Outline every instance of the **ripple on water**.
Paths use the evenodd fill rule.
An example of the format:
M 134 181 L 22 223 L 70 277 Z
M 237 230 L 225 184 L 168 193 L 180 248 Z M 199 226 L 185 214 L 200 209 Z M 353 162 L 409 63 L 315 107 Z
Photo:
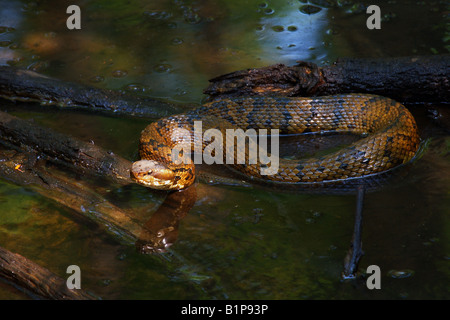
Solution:
M 121 78 L 127 76 L 128 72 L 125 70 L 116 70 L 112 72 L 112 76 L 115 78 Z
M 90 82 L 95 83 L 99 83 L 104 81 L 104 77 L 99 75 L 94 75 L 96 76 L 93 76 L 90 78 L 89 79 Z
M 414 271 L 410 269 L 397 270 L 391 269 L 393 270 L 388 271 L 388 276 L 395 279 L 399 279 L 408 278 L 414 275 Z
M 173 67 L 169 64 L 166 64 L 162 63 L 164 64 L 159 64 L 154 66 L 153 69 L 156 72 L 161 73 L 170 72 L 172 68 Z
M 124 88 L 124 90 L 131 92 L 140 93 L 142 93 L 150 91 L 150 88 L 142 84 L 136 83 L 130 83 L 132 84 L 127 84 Z
M 302 13 L 310 15 L 313 14 L 320 12 L 322 9 L 319 7 L 311 5 L 304 5 L 299 8 L 299 9 Z
M 146 11 L 142 14 L 147 18 L 157 20 L 166 20 L 172 17 L 172 13 L 166 11 L 152 10 L 150 11 Z
M 183 43 L 183 39 L 176 37 L 177 38 L 173 38 L 171 41 L 172 44 L 175 45 L 179 45 Z
M 263 14 L 264 13 L 268 15 L 270 15 L 276 12 L 272 9 L 270 8 L 266 8 L 263 10 Z
M 273 25 L 272 30 L 276 32 L 280 32 L 284 31 L 284 27 L 279 25 L 275 25 L 277 26 L 274 26 Z

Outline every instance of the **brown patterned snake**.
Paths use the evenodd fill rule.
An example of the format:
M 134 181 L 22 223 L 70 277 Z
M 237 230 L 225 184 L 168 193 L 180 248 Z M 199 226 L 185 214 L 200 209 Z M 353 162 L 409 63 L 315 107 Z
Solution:
M 182 140 L 175 132 L 179 129 L 186 129 L 194 142 L 194 121 L 202 121 L 204 130 L 212 128 L 217 129 L 225 134 L 226 129 L 279 129 L 280 134 L 296 134 L 312 132 L 328 132 L 357 134 L 363 137 L 352 144 L 326 156 L 297 160 L 279 159 L 279 168 L 276 173 L 269 175 L 261 175 L 261 169 L 265 167 L 259 160 L 256 164 L 249 163 L 247 154 L 245 164 L 228 164 L 234 169 L 252 178 L 291 184 L 340 180 L 382 172 L 411 160 L 418 150 L 420 139 L 414 118 L 404 106 L 388 98 L 365 94 L 349 94 L 309 98 L 299 97 L 244 97 L 219 100 L 207 103 L 195 110 L 182 114 L 164 118 L 150 124 L 142 131 L 139 148 L 141 160 L 133 163 L 130 174 L 136 182 L 152 188 L 170 190 L 184 189 L 195 181 L 195 166 L 192 162 L 177 165 L 172 162 L 171 155 L 172 150 Z M 208 144 L 203 141 L 203 149 Z

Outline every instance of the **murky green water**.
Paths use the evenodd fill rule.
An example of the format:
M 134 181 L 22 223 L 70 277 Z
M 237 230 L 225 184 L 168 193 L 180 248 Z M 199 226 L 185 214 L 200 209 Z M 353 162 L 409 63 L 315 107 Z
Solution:
M 178 237 L 170 252 L 161 256 L 139 254 L 133 246 L 121 245 L 103 230 L 78 217 L 71 211 L 33 192 L 4 181 L 0 181 L 0 246 L 23 255 L 64 277 L 67 265 L 77 264 L 82 269 L 82 287 L 106 299 L 208 299 L 448 299 L 450 279 L 449 217 L 450 197 L 450 141 L 446 130 L 436 125 L 418 105 L 413 110 L 424 138 L 432 139 L 423 156 L 412 166 L 405 179 L 366 196 L 364 205 L 363 247 L 365 254 L 360 265 L 361 272 L 374 263 L 380 267 L 382 274 L 381 290 L 368 290 L 364 281 L 340 281 L 343 261 L 352 236 L 355 195 L 302 194 L 268 189 L 196 184 L 197 200 L 187 216 L 179 222 Z M 381 30 L 367 30 L 366 25 L 367 14 L 359 1 L 344 0 L 286 1 L 194 1 L 172 0 L 148 1 L 78 1 L 82 11 L 82 31 L 68 31 L 65 26 L 67 6 L 73 1 L 0 1 L 0 63 L 26 67 L 58 78 L 186 103 L 200 103 L 209 78 L 228 72 L 278 63 L 293 64 L 299 59 L 327 65 L 338 57 L 372 57 L 444 53 L 448 52 L 448 1 L 378 1 L 383 17 Z M 125 119 L 52 109 L 48 112 L 28 111 L 2 101 L 2 109 L 87 141 L 91 141 L 131 160 L 136 159 L 138 135 L 148 121 Z M 160 194 L 155 194 L 138 186 L 124 186 L 110 191 L 110 200 L 124 207 L 148 207 L 140 219 L 148 220 L 165 198 Z M 0 299 L 25 299 L 26 295 L 0 282 Z

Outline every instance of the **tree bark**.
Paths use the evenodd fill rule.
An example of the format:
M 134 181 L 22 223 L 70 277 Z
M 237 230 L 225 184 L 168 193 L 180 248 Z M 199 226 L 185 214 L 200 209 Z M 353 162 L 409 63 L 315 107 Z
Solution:
M 66 165 L 70 165 L 81 174 L 86 174 L 104 176 L 122 184 L 127 184 L 131 182 L 129 171 L 131 164 L 129 161 L 124 159 L 93 144 L 80 141 L 42 127 L 31 122 L 20 119 L 4 112 L 0 112 L 0 139 L 13 145 L 17 148 L 22 148 L 40 155 L 44 155 L 48 158 Z
M 338 59 L 334 64 L 320 68 L 316 64 L 300 61 L 296 66 L 286 66 L 282 64 L 256 69 L 242 70 L 214 78 L 204 92 L 212 99 L 219 96 L 250 95 L 314 96 L 319 95 L 331 95 L 343 93 L 368 93 L 386 96 L 404 103 L 431 103 L 448 104 L 450 99 L 450 55 L 436 55 L 432 56 L 424 56 L 389 58 L 348 58 Z
M 5 180 L 27 188 L 72 210 L 78 215 L 100 226 L 119 242 L 133 245 L 145 229 L 145 222 L 139 221 L 131 211 L 117 207 L 102 196 L 99 189 L 93 190 L 91 183 L 86 177 L 101 176 L 109 187 L 115 183 L 124 184 L 130 183 L 129 172 L 131 162 L 109 153 L 98 147 L 63 135 L 41 127 L 28 121 L 0 112 L 0 177 Z M 0 277 L 29 293 L 40 298 L 49 299 L 91 299 L 96 298 L 78 290 L 68 290 L 64 280 L 20 255 L 14 254 L 0 247 Z M 68 172 L 74 171 L 82 174 L 85 179 L 80 180 L 76 179 Z
M 87 300 L 100 299 L 92 295 L 81 289 L 68 289 L 65 279 L 61 278 L 47 269 L 42 267 L 37 264 L 18 254 L 8 251 L 0 246 L 0 278 L 3 278 L 21 288 L 32 293 L 32 294 L 44 299 L 69 300 Z
M 113 234 L 123 243 L 133 243 L 142 231 L 142 223 L 135 219 L 133 213 L 122 209 L 107 201 L 98 190 L 92 190 L 91 184 L 86 177 L 97 177 L 102 179 L 110 186 L 115 183 L 122 185 L 132 183 L 129 173 L 131 162 L 92 144 L 83 142 L 10 115 L 6 113 L 0 112 L 0 143 L 16 150 L 0 149 L 0 177 L 19 185 L 24 186 L 73 210 L 79 214 L 105 227 L 108 233 Z M 74 172 L 82 175 L 85 179 L 79 181 L 72 178 L 63 171 Z M 55 167 L 48 167 L 47 162 L 54 163 Z M 63 168 L 58 170 L 58 166 Z
M 57 80 L 32 71 L 6 66 L 0 66 L 0 97 L 6 98 L 11 100 L 37 102 L 43 104 L 54 105 L 65 107 L 83 109 L 96 112 L 106 112 L 121 115 L 140 117 L 158 118 L 180 112 L 181 108 L 177 105 L 150 98 L 131 95 L 111 90 L 101 89 L 85 85 Z

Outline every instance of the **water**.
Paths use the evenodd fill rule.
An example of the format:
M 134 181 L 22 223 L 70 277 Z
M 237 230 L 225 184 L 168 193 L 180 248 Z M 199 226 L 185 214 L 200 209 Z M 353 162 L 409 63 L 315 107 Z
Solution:
M 122 245 L 100 228 L 79 217 L 69 210 L 33 192 L 4 181 L 0 181 L 0 246 L 29 258 L 63 277 L 68 265 L 78 264 L 82 271 L 82 286 L 104 298 L 147 299 L 449 299 L 449 199 L 450 143 L 447 131 L 434 123 L 422 110 L 422 105 L 412 108 L 423 137 L 431 139 L 425 153 L 410 169 L 405 179 L 366 195 L 364 205 L 363 247 L 365 254 L 360 265 L 360 273 L 373 263 L 381 268 L 381 290 L 368 290 L 364 281 L 340 281 L 343 261 L 352 236 L 355 196 L 294 193 L 257 187 L 247 188 L 200 183 L 196 184 L 197 200 L 188 214 L 179 221 L 177 237 L 169 253 L 159 256 L 139 254 L 133 246 Z M 382 30 L 368 30 L 365 26 L 367 16 L 358 1 L 152 1 L 81 1 L 82 31 L 70 31 L 65 28 L 66 10 L 71 1 L 0 1 L 0 63 L 28 68 L 62 79 L 185 103 L 201 103 L 203 90 L 211 77 L 237 70 L 279 63 L 292 65 L 299 59 L 326 65 L 339 57 L 372 57 L 443 53 L 448 52 L 448 9 L 445 2 L 378 1 L 383 15 Z M 135 120 L 52 109 L 42 112 L 4 103 L 1 109 L 87 141 L 93 140 L 96 144 L 132 160 L 136 158 L 139 133 L 150 120 Z M 152 193 L 137 185 L 110 189 L 110 199 L 120 206 L 141 208 L 138 216 L 145 222 L 164 201 L 163 195 Z M 24 299 L 28 296 L 0 282 L 0 299 Z

